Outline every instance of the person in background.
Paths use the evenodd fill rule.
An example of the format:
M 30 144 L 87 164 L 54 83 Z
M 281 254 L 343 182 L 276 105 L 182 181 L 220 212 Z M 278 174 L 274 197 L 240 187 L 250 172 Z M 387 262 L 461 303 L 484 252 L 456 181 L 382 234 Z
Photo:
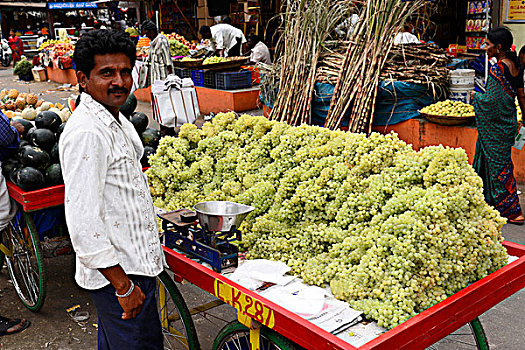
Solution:
M 0 169 L 1 167 L 1 162 L 9 149 L 17 149 L 19 144 L 19 134 L 24 134 L 24 127 L 18 122 L 10 122 L 8 118 L 0 111 Z M 11 202 L 8 192 L 4 176 L 0 171 L 0 235 L 4 235 L 3 231 L 7 229 L 10 221 L 15 214 L 16 208 Z M 19 332 L 29 327 L 31 323 L 25 319 L 13 319 L 1 316 L 0 317 L 0 336 L 14 334 Z
M 521 109 L 523 115 L 525 111 L 525 91 L 524 87 L 525 83 L 525 45 L 520 49 L 519 54 L 520 71 L 519 76 L 522 78 L 522 82 L 521 87 L 518 88 L 518 93 L 517 97 L 518 99 L 518 103 Z
M 84 34 L 76 44 L 74 54 L 77 80 L 83 91 L 80 103 L 69 119 L 59 141 L 60 162 L 65 186 L 64 207 L 68 229 L 76 255 L 76 269 L 75 280 L 79 286 L 88 290 L 95 304 L 98 316 L 98 349 L 163 349 L 163 338 L 156 300 L 156 276 L 163 271 L 164 258 L 158 234 L 156 216 L 148 185 L 140 163 L 144 150 L 139 136 L 130 121 L 118 111 L 125 102 L 132 86 L 132 71 L 136 58 L 136 49 L 128 34 L 109 30 L 95 30 Z
M 16 64 L 21 58 L 24 52 L 22 40 L 16 34 L 15 30 L 11 28 L 10 33 L 10 35 L 8 39 L 8 42 L 10 47 L 12 51 L 13 63 L 13 68 Z
M 413 30 L 414 26 L 409 22 L 406 22 L 403 27 L 403 28 L 394 38 L 394 43 L 395 45 L 404 44 L 420 44 L 421 42 L 416 35 L 413 34 Z
M 255 35 L 252 35 L 248 37 L 247 45 L 250 50 L 250 63 L 258 63 L 260 62 L 268 65 L 272 64 L 269 50 L 267 46 L 261 41 L 259 36 Z
M 501 215 L 507 218 L 509 223 L 523 225 L 524 219 L 518 197 L 511 156 L 511 148 L 514 143 L 518 129 L 515 101 L 519 88 L 523 90 L 523 77 L 519 75 L 519 64 L 517 56 L 511 49 L 513 38 L 509 30 L 502 27 L 491 29 L 487 36 L 485 50 L 489 58 L 496 59 L 496 63 L 490 66 L 485 93 L 474 93 L 473 100 L 478 136 L 473 163 L 474 168 L 483 181 L 485 200 L 499 211 Z
M 173 73 L 174 69 L 170 51 L 170 46 L 167 38 L 158 32 L 156 25 L 151 21 L 148 20 L 143 23 L 142 28 L 143 34 L 147 36 L 151 40 L 149 54 L 147 60 L 150 64 L 149 71 L 151 85 L 157 80 L 165 80 L 168 75 Z
M 209 39 L 211 44 L 210 49 L 212 54 L 217 56 L 226 57 L 240 56 L 242 44 L 247 42 L 243 32 L 239 29 L 229 24 L 221 23 L 211 27 L 207 26 L 202 26 L 199 31 L 201 39 Z

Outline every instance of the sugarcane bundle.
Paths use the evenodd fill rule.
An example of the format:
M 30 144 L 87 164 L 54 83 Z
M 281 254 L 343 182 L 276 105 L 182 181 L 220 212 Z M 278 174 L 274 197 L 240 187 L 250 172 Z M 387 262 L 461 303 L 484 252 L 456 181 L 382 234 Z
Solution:
M 339 71 L 339 78 L 335 87 L 325 126 L 331 129 L 338 129 L 346 113 L 350 112 L 349 132 L 370 132 L 380 76 L 393 44 L 393 38 L 409 17 L 413 15 L 426 4 L 426 0 L 416 0 L 408 2 L 401 0 L 368 0 L 359 13 L 360 19 L 351 35 L 349 44 Z
M 282 33 L 277 51 L 276 69 L 279 73 L 279 83 L 277 96 L 269 119 L 287 122 L 288 124 L 297 125 L 310 122 L 312 97 L 316 80 L 316 71 L 318 59 L 324 42 L 328 40 L 335 27 L 348 13 L 353 1 L 329 0 L 287 0 L 283 5 L 283 18 Z

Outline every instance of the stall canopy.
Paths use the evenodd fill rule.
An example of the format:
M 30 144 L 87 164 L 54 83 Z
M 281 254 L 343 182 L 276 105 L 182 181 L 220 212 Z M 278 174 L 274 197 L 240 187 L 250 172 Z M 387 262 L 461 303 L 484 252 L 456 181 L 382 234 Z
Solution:
M 96 9 L 98 6 L 96 2 L 58 2 L 54 3 L 48 3 L 49 7 L 50 10 L 55 9 Z

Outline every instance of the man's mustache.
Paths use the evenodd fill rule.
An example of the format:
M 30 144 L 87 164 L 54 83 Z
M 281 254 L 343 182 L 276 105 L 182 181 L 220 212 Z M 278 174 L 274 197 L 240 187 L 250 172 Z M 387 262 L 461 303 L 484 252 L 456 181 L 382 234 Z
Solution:
M 128 89 L 124 88 L 111 88 L 113 89 L 108 89 L 107 92 L 108 94 L 115 93 L 121 93 L 126 94 L 128 93 Z

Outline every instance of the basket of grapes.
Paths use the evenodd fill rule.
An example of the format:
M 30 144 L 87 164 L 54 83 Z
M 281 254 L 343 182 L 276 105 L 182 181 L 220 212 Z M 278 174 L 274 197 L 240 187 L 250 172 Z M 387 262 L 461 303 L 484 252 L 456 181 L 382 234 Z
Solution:
M 199 68 L 201 67 L 203 63 L 203 59 L 199 58 L 195 58 L 185 57 L 181 59 L 174 59 L 173 62 L 174 67 L 187 68 Z
M 218 70 L 235 69 L 239 68 L 247 62 L 248 58 L 246 57 L 226 57 L 228 58 L 221 57 L 217 57 L 213 56 L 206 58 L 203 62 L 202 69 Z
M 444 101 L 440 101 L 434 104 L 425 107 L 420 110 L 420 114 L 431 122 L 443 125 L 457 125 L 470 123 L 474 120 L 475 114 L 473 106 L 459 101 L 446 100 Z

